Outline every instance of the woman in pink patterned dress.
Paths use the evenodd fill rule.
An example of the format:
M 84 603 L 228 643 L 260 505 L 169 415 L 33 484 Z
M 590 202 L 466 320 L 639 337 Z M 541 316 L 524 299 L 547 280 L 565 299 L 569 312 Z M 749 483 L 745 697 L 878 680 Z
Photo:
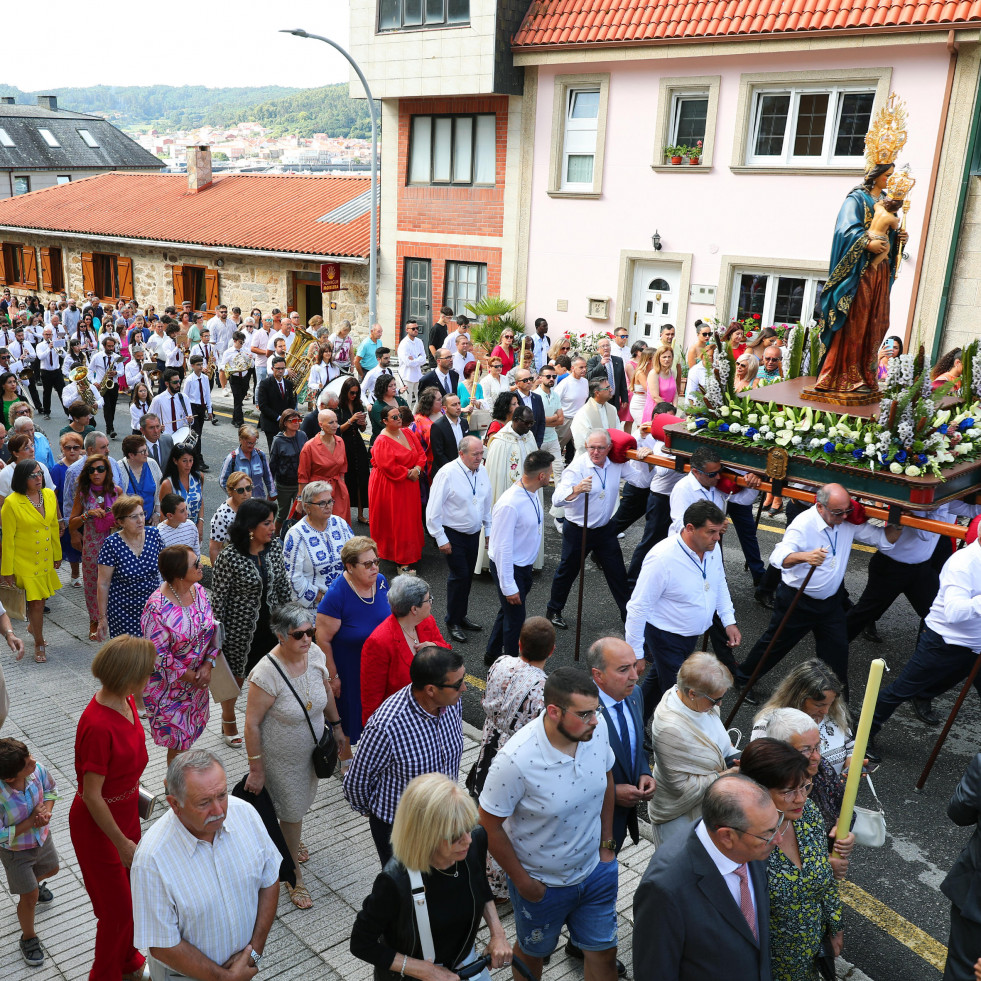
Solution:
M 209 648 L 215 629 L 215 622 L 207 595 L 200 583 L 202 573 L 200 560 L 189 546 L 180 545 L 164 548 L 159 554 L 159 571 L 165 583 L 147 601 L 141 620 L 144 636 L 154 643 L 157 653 L 156 665 L 143 693 L 151 736 L 156 744 L 167 748 L 168 765 L 174 757 L 191 746 L 202 733 L 209 718 L 209 685 L 212 667 L 218 652 Z

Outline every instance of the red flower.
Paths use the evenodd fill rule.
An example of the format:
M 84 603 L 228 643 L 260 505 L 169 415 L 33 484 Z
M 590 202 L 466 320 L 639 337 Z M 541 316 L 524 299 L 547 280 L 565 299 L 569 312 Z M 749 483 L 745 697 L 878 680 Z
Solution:
M 605 332 L 607 337 L 611 339 L 612 340 L 614 335 L 610 332 Z
M 760 314 L 753 314 L 753 319 L 758 320 L 762 319 L 761 318 Z

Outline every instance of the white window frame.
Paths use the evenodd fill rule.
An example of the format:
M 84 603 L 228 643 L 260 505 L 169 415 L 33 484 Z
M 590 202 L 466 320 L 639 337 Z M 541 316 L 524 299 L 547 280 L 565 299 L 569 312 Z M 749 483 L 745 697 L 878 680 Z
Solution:
M 668 138 L 665 145 L 675 145 L 678 141 L 678 127 L 680 119 L 680 104 L 687 100 L 704 100 L 706 104 L 706 132 L 702 135 L 703 149 L 708 125 L 708 113 L 711 101 L 711 97 L 708 87 L 684 90 L 680 89 L 671 92 L 670 118 Z
M 844 97 L 848 94 L 857 93 L 873 96 L 873 107 L 869 114 L 874 111 L 875 86 L 867 84 L 852 85 L 809 85 L 772 87 L 762 86 L 754 88 L 750 131 L 748 135 L 746 163 L 750 165 L 860 167 L 865 159 L 862 152 L 852 156 L 835 156 L 834 151 Z M 811 156 L 794 156 L 793 149 L 801 95 L 828 94 L 828 109 L 820 154 Z M 784 131 L 782 153 L 773 155 L 755 154 L 760 118 L 762 98 L 768 95 L 785 95 L 790 98 Z
M 805 283 L 801 309 L 801 321 L 806 326 L 813 322 L 813 316 L 809 315 L 804 319 L 805 313 L 813 314 L 814 306 L 816 300 L 818 283 L 826 280 L 828 275 L 826 268 L 822 272 L 785 266 L 762 266 L 734 265 L 731 270 L 729 296 L 729 320 L 735 319 L 738 313 L 739 293 L 739 282 L 743 275 L 768 276 L 764 297 L 764 303 L 760 321 L 761 326 L 768 327 L 773 326 L 777 289 L 777 281 L 781 278 L 803 279 Z M 781 325 L 790 321 L 776 321 Z
M 62 146 L 51 130 L 47 128 L 39 128 L 38 132 L 44 140 L 49 148 L 59 148 Z
M 8 133 L 4 128 L 0 127 L 0 146 L 11 148 L 15 146 L 15 143 Z
M 80 137 L 89 148 L 99 148 L 100 145 L 88 129 L 78 129 L 77 131 Z
M 595 183 L 596 153 L 600 108 L 602 94 L 598 85 L 594 86 L 571 86 L 565 90 L 565 117 L 563 129 L 563 143 L 562 147 L 560 189 L 569 192 L 592 192 Z M 567 179 L 569 157 L 592 157 L 592 179 L 587 182 L 574 182 Z M 587 117 L 573 118 L 572 111 L 578 97 L 587 94 L 596 96 L 597 110 L 595 117 Z
M 456 310 L 462 311 L 470 301 L 470 297 L 461 297 L 457 292 L 456 288 L 459 283 L 459 276 L 450 277 L 450 267 L 474 267 L 477 271 L 477 294 L 473 299 L 478 301 L 487 295 L 487 280 L 488 272 L 487 263 L 452 260 L 447 260 L 444 269 L 444 280 L 443 289 L 445 305 L 451 306 Z M 448 288 L 452 281 L 454 288 L 452 294 Z
M 497 151 L 496 132 L 497 118 L 495 113 L 478 113 L 474 114 L 421 114 L 412 116 L 410 120 L 406 178 L 406 185 L 413 186 L 456 187 L 494 187 L 496 183 L 496 165 Z M 441 121 L 449 121 L 450 131 L 450 143 L 448 165 L 449 180 L 436 179 L 434 175 L 434 159 L 436 155 L 437 124 Z M 465 121 L 469 122 L 471 133 L 469 180 L 455 179 L 457 166 L 456 155 L 457 143 L 456 128 Z M 490 144 L 485 150 L 491 157 L 489 164 L 491 181 L 477 182 L 479 141 L 477 132 L 488 124 L 485 120 L 491 120 L 492 136 Z M 429 176 L 427 180 L 412 179 L 414 157 L 421 152 L 423 167 L 428 155 L 428 168 Z M 421 133 L 428 128 L 429 147 L 416 146 L 416 133 Z
M 548 193 L 552 197 L 600 198 L 602 192 L 603 168 L 609 95 L 610 74 L 593 74 L 559 75 L 554 79 Z M 566 138 L 573 93 L 592 90 L 600 93 L 595 128 L 593 159 L 593 178 L 591 183 L 583 182 L 568 183 L 565 179 L 569 150 Z M 572 132 L 592 130 L 593 126 L 578 128 L 585 120 L 576 120 Z M 577 149 L 573 153 L 583 152 Z

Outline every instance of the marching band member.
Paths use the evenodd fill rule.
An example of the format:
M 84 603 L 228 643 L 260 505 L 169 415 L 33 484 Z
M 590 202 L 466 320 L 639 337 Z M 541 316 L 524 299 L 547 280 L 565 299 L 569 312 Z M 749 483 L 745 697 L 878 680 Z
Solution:
M 119 390 L 119 380 L 125 381 L 124 374 L 120 368 L 116 347 L 117 343 L 113 335 L 106 333 L 102 339 L 103 352 L 93 356 L 88 373 L 92 385 L 101 393 L 104 405 L 103 411 L 106 431 L 111 439 L 116 439 L 114 423 Z M 110 381 L 103 388 L 103 382 L 108 374 Z

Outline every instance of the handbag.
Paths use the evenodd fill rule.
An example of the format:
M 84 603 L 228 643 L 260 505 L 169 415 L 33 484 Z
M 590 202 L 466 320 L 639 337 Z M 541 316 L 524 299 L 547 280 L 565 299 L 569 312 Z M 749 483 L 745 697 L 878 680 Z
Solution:
M 335 771 L 338 760 L 339 749 L 331 726 L 325 722 L 324 732 L 318 741 L 309 715 L 303 702 L 293 687 L 285 673 L 270 653 L 266 655 L 283 679 L 301 707 L 311 732 L 315 745 L 311 755 L 315 773 L 318 778 L 325 779 L 331 777 Z
M 157 802 L 157 797 L 140 784 L 138 790 L 138 810 L 140 819 L 146 822 L 150 818 Z
M 884 810 L 875 792 L 870 776 L 866 774 L 868 785 L 877 806 L 876 810 L 854 806 L 854 822 L 852 827 L 856 843 L 872 847 L 881 847 L 886 841 L 886 823 Z
M 12 620 L 27 621 L 26 592 L 22 587 L 0 585 L 0 604 Z
M 221 651 L 225 640 L 225 631 L 223 625 L 220 621 L 215 621 L 214 632 L 206 652 L 213 650 L 219 650 L 212 669 L 209 687 L 212 698 L 215 703 L 237 698 L 241 690 L 232 672 L 224 655 Z

